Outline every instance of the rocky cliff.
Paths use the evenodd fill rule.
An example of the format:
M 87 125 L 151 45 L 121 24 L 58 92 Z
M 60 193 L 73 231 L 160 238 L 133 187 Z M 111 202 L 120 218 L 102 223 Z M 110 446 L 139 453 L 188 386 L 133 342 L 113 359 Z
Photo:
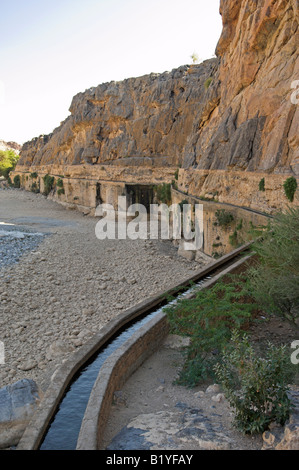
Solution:
M 35 171 L 54 174 L 67 173 L 69 177 L 102 181 L 137 181 L 141 183 L 170 182 L 179 166 L 178 187 L 184 192 L 196 196 L 215 198 L 222 201 L 271 212 L 288 204 L 283 191 L 283 183 L 288 176 L 299 177 L 299 105 L 292 99 L 294 82 L 299 79 L 298 28 L 299 0 L 221 0 L 220 7 L 223 23 L 223 30 L 216 49 L 216 57 L 199 65 L 184 66 L 167 73 L 150 75 L 102 84 L 75 96 L 70 107 L 71 114 L 52 134 L 34 139 L 23 146 L 17 172 L 24 173 Z M 259 191 L 259 180 L 265 179 L 265 191 Z M 299 203 L 298 190 L 293 203 Z
M 204 109 L 209 99 L 204 86 L 206 80 L 217 72 L 219 60 L 213 59 L 203 64 L 191 67 L 185 66 L 171 72 L 162 74 L 151 74 L 146 76 L 102 84 L 77 95 L 73 98 L 70 108 L 71 115 L 50 135 L 37 138 L 23 146 L 21 164 L 29 165 L 61 164 L 74 165 L 85 163 L 96 164 L 141 164 L 139 158 L 163 159 L 163 164 L 176 166 L 182 162 L 185 147 L 192 130 L 193 122 L 197 117 L 199 109 Z
M 220 63 L 212 85 L 216 98 L 212 106 L 209 98 L 210 110 L 207 121 L 199 117 L 191 139 L 185 150 L 184 166 L 196 165 L 204 169 L 237 169 L 255 171 L 293 172 L 299 175 L 299 143 L 298 126 L 299 109 L 290 100 L 292 81 L 299 77 L 298 32 L 299 1 L 295 0 L 279 0 L 237 1 L 221 1 L 221 11 L 223 22 L 223 31 L 216 50 Z

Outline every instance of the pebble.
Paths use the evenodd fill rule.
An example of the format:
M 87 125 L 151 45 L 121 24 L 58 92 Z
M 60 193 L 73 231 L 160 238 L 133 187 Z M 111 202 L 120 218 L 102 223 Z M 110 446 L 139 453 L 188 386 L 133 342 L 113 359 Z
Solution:
M 219 403 L 223 401 L 224 401 L 225 397 L 224 394 L 220 393 L 211 397 L 212 401 Z
M 29 371 L 37 366 L 37 362 L 28 360 L 30 361 L 28 361 L 24 363 L 20 363 L 22 364 L 18 365 L 18 369 L 19 369 L 23 371 Z
M 207 387 L 206 392 L 206 394 L 213 393 L 220 393 L 221 390 L 219 385 L 218 384 L 214 384 Z
M 3 228 L 0 227 L 0 269 L 6 266 L 19 262 L 20 258 L 25 254 L 35 249 L 40 243 L 42 238 L 46 237 L 46 234 L 41 235 L 40 233 L 36 234 L 28 229 L 21 228 L 23 232 L 22 237 L 16 238 L 13 236 L 16 231 L 20 229 L 13 226 L 9 226 L 9 230 L 5 229 L 5 233 Z M 1 236 L 1 232 L 8 234 L 4 236 Z

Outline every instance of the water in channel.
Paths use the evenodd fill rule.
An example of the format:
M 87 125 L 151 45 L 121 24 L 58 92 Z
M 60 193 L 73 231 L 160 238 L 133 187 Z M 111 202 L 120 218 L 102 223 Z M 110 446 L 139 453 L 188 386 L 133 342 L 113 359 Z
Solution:
M 98 353 L 94 360 L 81 369 L 71 384 L 60 404 L 44 438 L 39 450 L 75 450 L 83 418 L 88 402 L 92 388 L 97 378 L 100 369 L 106 360 L 115 350 L 121 346 L 141 327 L 162 311 L 165 305 L 163 305 L 147 315 L 142 319 L 136 322 L 121 333 Z M 175 299 L 171 300 L 167 306 L 188 294 L 194 289 L 198 289 L 201 284 L 210 278 L 207 277 L 181 294 Z

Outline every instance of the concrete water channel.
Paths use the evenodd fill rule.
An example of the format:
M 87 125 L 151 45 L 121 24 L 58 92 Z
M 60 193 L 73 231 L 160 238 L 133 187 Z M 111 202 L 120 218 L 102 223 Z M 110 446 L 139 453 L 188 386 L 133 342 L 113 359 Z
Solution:
M 52 378 L 50 386 L 18 445 L 17 450 L 76 450 L 82 449 L 96 450 L 101 439 L 101 434 L 108 419 L 114 391 L 157 349 L 168 332 L 168 324 L 163 309 L 170 302 L 174 302 L 182 296 L 193 296 L 195 290 L 212 286 L 223 275 L 238 269 L 250 258 L 249 243 L 233 251 L 207 266 L 171 289 L 132 308 L 112 321 L 100 330 L 98 334 L 84 345 L 65 362 Z

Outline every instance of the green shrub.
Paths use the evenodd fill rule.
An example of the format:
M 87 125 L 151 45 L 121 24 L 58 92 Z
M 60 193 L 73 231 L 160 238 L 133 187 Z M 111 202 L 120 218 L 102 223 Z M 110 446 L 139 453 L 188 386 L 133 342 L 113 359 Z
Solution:
M 243 226 L 243 219 L 240 219 L 238 225 L 236 226 L 236 230 L 242 230 Z
M 230 405 L 234 410 L 234 425 L 245 434 L 263 433 L 273 421 L 283 426 L 290 415 L 291 403 L 287 394 L 288 384 L 292 377 L 292 371 L 290 367 L 290 358 L 284 346 L 277 347 L 269 343 L 264 357 L 258 357 L 253 348 L 250 344 L 245 334 L 242 339 L 240 333 L 234 331 L 232 335 L 231 346 L 222 356 L 222 361 L 215 366 L 215 371 L 218 382 L 222 387 Z
M 63 188 L 63 180 L 60 178 L 58 178 L 56 183 L 57 187 L 62 188 Z
M 10 171 L 14 168 L 8 167 L 6 168 L 2 168 L 0 174 L 1 172 L 0 176 L 2 176 L 6 178 L 7 180 L 9 177 L 9 175 Z
M 13 186 L 16 188 L 20 188 L 21 183 L 20 176 L 21 175 L 16 175 L 13 180 Z
M 183 211 L 183 209 L 184 205 L 188 205 L 189 204 L 188 200 L 185 199 L 183 200 L 179 203 L 180 210 Z
M 239 232 L 242 230 L 243 226 L 243 219 L 240 219 L 238 224 L 237 224 L 235 229 L 233 233 L 230 235 L 229 236 L 229 242 L 233 247 L 237 247 L 242 245 L 244 243 L 247 236 L 248 235 L 249 237 L 249 234 L 245 234 L 245 236 L 244 237 L 242 233 Z
M 171 182 L 172 187 L 176 190 L 178 190 L 178 185 L 176 180 L 172 180 L 172 184 Z
M 43 177 L 44 185 L 44 190 L 43 194 L 47 196 L 53 188 L 54 182 L 54 177 L 52 177 L 48 174 Z
M 284 212 L 277 213 L 275 217 L 264 231 L 261 238 L 253 244 L 252 249 L 257 255 L 257 261 L 248 271 L 248 277 L 251 289 L 256 300 L 266 312 L 279 314 L 293 324 L 297 324 L 299 317 L 299 207 L 295 208 L 290 208 Z
M 264 193 L 265 189 L 265 180 L 266 179 L 262 178 L 259 183 L 259 191 L 263 191 Z
M 155 189 L 157 200 L 161 203 L 163 203 L 167 204 L 171 202 L 171 184 L 164 183 L 161 185 L 159 185 L 155 187 Z
M 30 175 L 30 176 L 32 179 L 36 179 L 38 177 L 38 173 L 36 172 L 32 172 Z
M 35 193 L 39 193 L 40 191 L 38 184 L 35 182 L 33 182 L 31 186 L 31 192 Z
M 222 227 L 226 227 L 231 224 L 234 220 L 234 215 L 229 212 L 223 209 L 219 210 L 218 209 L 215 213 L 216 221 L 217 219 L 216 225 L 220 225 Z
M 9 174 L 15 167 L 19 159 L 19 155 L 15 154 L 13 150 L 8 150 L 4 151 L 0 151 L 0 176 L 5 176 L 3 177 L 8 178 Z
M 211 255 L 214 259 L 218 259 L 222 257 L 224 254 L 225 253 L 221 252 L 220 253 L 216 251 L 213 251 Z
M 240 243 L 239 243 L 237 230 L 236 230 L 230 235 L 229 236 L 229 242 L 233 247 L 237 247 Z
M 212 246 L 213 248 L 217 248 L 223 245 L 222 244 L 221 242 L 218 243 L 213 243 Z
M 228 344 L 233 328 L 239 329 L 247 322 L 256 306 L 249 298 L 245 278 L 233 276 L 228 276 L 226 281 L 219 281 L 214 287 L 197 292 L 194 298 L 189 299 L 183 298 L 163 310 L 167 315 L 172 333 L 190 337 L 190 344 L 186 350 L 185 362 L 179 376 L 178 383 L 191 387 L 195 386 L 201 381 L 214 376 L 214 367 L 224 346 Z
M 58 196 L 62 195 L 60 194 L 65 194 L 65 192 L 64 188 L 59 188 L 57 192 Z
M 296 180 L 293 176 L 288 178 L 287 179 L 284 183 L 283 187 L 284 187 L 285 194 L 289 201 L 292 202 L 293 202 L 295 193 L 297 188 L 297 182 Z
M 210 87 L 210 86 L 213 80 L 213 79 L 214 78 L 210 77 L 205 81 L 204 86 L 206 90 Z

